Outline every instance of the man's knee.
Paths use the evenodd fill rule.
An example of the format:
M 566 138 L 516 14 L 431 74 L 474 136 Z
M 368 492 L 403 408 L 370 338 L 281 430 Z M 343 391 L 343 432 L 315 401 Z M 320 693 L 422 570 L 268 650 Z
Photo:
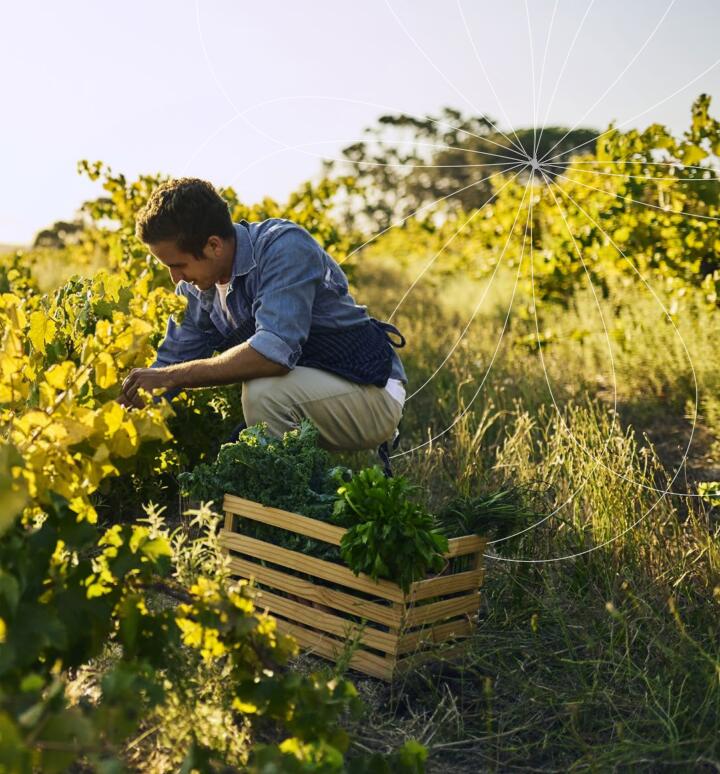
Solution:
M 245 381 L 242 388 L 242 406 L 245 422 L 249 425 L 253 425 L 259 422 L 267 422 L 270 427 L 275 427 L 280 419 L 282 424 L 290 424 L 293 419 L 285 402 L 279 399 L 277 382 L 283 377 L 263 377 Z

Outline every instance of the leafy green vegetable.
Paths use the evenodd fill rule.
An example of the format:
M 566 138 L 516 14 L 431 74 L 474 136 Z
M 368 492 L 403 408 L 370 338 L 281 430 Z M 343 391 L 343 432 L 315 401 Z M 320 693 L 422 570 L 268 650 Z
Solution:
M 224 494 L 228 493 L 270 506 L 323 520 L 330 520 L 335 500 L 336 478 L 341 476 L 341 468 L 330 469 L 328 453 L 318 446 L 318 430 L 310 421 L 303 419 L 298 429 L 286 432 L 281 440 L 269 435 L 265 423 L 259 423 L 240 432 L 237 442 L 222 445 L 215 462 L 200 464 L 192 472 L 180 474 L 179 481 L 184 493 L 198 500 L 213 500 L 216 506 L 221 506 Z M 290 532 L 244 518 L 241 531 L 249 536 L 321 558 L 339 558 L 337 549 L 324 543 Z
M 534 521 L 540 520 L 542 516 L 534 503 L 542 494 L 517 486 L 504 486 L 473 495 L 462 495 L 454 498 L 438 513 L 438 519 L 445 533 L 451 537 L 459 536 L 473 533 L 496 540 L 503 540 L 522 530 Z M 504 542 L 498 546 L 505 546 Z
M 444 565 L 443 552 L 447 550 L 447 540 L 438 530 L 434 518 L 408 496 L 415 488 L 404 477 L 386 478 L 378 466 L 362 470 L 349 480 L 346 468 L 329 468 L 329 454 L 318 446 L 318 429 L 305 419 L 299 428 L 287 433 L 280 439 L 269 436 L 264 422 L 243 430 L 236 443 L 223 444 L 214 463 L 198 465 L 192 472 L 180 474 L 180 487 L 193 498 L 221 503 L 226 492 L 273 507 L 336 523 L 349 528 L 339 547 L 248 519 L 242 519 L 240 529 L 244 534 L 309 555 L 333 561 L 343 561 L 357 574 L 363 572 L 374 578 L 384 578 L 396 582 L 406 591 L 414 580 L 423 578 L 429 570 L 439 571 Z
M 375 579 L 382 577 L 395 582 L 406 592 L 413 581 L 424 578 L 429 570 L 439 571 L 444 565 L 443 553 L 448 549 L 447 538 L 440 533 L 433 517 L 419 504 L 410 499 L 408 495 L 416 488 L 403 477 L 386 478 L 379 465 L 359 471 L 349 482 L 341 484 L 337 491 L 339 496 L 332 514 L 338 523 L 349 528 L 341 542 L 341 557 L 356 574 L 363 572 Z
M 223 444 L 214 463 L 198 465 L 192 472 L 180 474 L 179 480 L 184 492 L 197 499 L 212 500 L 221 505 L 225 492 L 270 506 L 280 508 L 316 518 L 329 518 L 334 500 L 334 482 L 327 452 L 317 445 L 318 430 L 310 421 L 303 419 L 298 429 L 286 432 L 281 440 L 268 435 L 266 423 L 260 423 L 242 430 L 237 442 Z

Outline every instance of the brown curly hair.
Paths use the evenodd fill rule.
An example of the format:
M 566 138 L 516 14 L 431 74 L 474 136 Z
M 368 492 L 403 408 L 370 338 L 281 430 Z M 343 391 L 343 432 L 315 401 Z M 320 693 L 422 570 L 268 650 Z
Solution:
M 146 245 L 173 239 L 179 249 L 200 258 L 209 237 L 213 235 L 228 239 L 234 235 L 234 228 L 227 202 L 221 197 L 211 183 L 200 179 L 183 177 L 166 182 L 155 189 L 136 217 L 135 235 Z

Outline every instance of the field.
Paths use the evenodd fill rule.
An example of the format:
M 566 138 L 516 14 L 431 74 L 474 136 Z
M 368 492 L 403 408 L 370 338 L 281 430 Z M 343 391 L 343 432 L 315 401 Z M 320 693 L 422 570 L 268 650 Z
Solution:
M 239 387 L 193 391 L 174 405 L 127 412 L 114 402 L 128 369 L 151 362 L 169 314 L 181 312 L 168 278 L 133 237 L 133 216 L 159 179 L 129 181 L 98 164 L 82 164 L 85 173 L 103 182 L 107 196 L 87 204 L 84 238 L 61 249 L 7 253 L 1 260 L 0 535 L 0 770 L 177 771 L 245 771 L 249 753 L 255 771 L 421 771 L 719 771 L 720 767 L 720 422 L 717 289 L 720 282 L 720 195 L 716 174 L 700 164 L 720 149 L 719 127 L 700 98 L 688 134 L 671 145 L 659 129 L 610 136 L 606 146 L 565 169 L 565 181 L 498 175 L 493 201 L 475 212 L 452 211 L 441 221 L 413 218 L 369 243 L 361 223 L 335 220 L 334 198 L 349 180 L 309 184 L 288 202 L 247 207 L 226 191 L 234 220 L 286 216 L 306 226 L 348 270 L 353 295 L 379 319 L 392 319 L 409 341 L 400 352 L 411 382 L 393 469 L 419 485 L 428 511 L 499 488 L 518 492 L 516 522 L 491 521 L 479 626 L 462 657 L 426 664 L 388 685 L 297 652 L 254 607 L 246 589 L 227 591 L 215 532 L 221 516 L 180 496 L 176 476 L 215 455 L 217 444 L 241 418 Z M 336 455 L 355 470 L 376 463 L 371 453 Z

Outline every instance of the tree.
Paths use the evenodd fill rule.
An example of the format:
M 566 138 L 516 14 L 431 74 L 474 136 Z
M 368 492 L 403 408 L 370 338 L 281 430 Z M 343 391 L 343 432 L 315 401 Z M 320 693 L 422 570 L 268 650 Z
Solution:
M 50 227 L 42 230 L 37 233 L 34 240 L 33 248 L 39 248 L 43 247 L 52 248 L 62 248 L 72 244 L 76 244 L 84 228 L 85 224 L 80 220 L 77 219 L 71 222 L 63 221 L 57 221 Z
M 420 217 L 427 218 L 436 212 L 457 209 L 472 210 L 485 205 L 494 193 L 489 177 L 502 172 L 515 171 L 532 156 L 536 142 L 538 159 L 547 153 L 564 161 L 573 156 L 575 146 L 583 145 L 580 152 L 593 152 L 596 132 L 590 129 L 566 129 L 559 127 L 540 129 L 523 129 L 505 134 L 486 116 L 464 116 L 456 108 L 444 107 L 438 117 L 428 116 L 422 119 L 405 114 L 381 115 L 376 125 L 365 128 L 368 140 L 355 143 L 342 150 L 344 161 L 324 161 L 323 170 L 326 175 L 341 169 L 356 176 L 360 188 L 357 194 L 349 199 L 343 215 L 346 225 L 357 225 L 366 230 L 383 230 L 421 208 Z

